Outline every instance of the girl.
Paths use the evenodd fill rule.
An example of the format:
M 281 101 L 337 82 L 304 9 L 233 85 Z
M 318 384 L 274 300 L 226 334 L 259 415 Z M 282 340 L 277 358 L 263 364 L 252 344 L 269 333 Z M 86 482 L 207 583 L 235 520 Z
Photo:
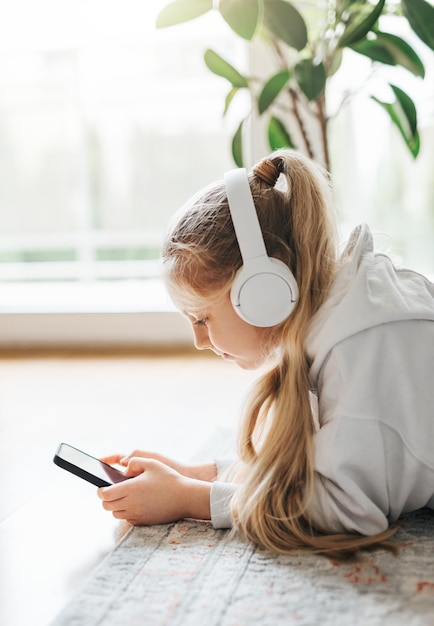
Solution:
M 270 368 L 256 383 L 244 413 L 239 435 L 239 459 L 230 465 L 222 461 L 199 466 L 186 466 L 154 453 L 136 451 L 126 457 L 116 454 L 103 460 L 124 465 L 132 480 L 98 490 L 105 509 L 133 524 L 165 523 L 187 517 L 211 520 L 215 528 L 234 527 L 248 539 L 282 554 L 301 547 L 328 554 L 347 554 L 369 546 L 385 544 L 394 530 L 389 527 L 402 513 L 434 505 L 434 285 L 416 272 L 395 269 L 388 257 L 374 253 L 371 233 L 365 224 L 355 229 L 342 255 L 338 256 L 328 177 L 317 164 L 292 151 L 278 151 L 254 167 L 248 180 L 268 255 L 283 262 L 291 270 L 298 287 L 298 296 L 289 317 L 272 325 L 254 325 L 239 316 L 230 298 L 231 286 L 243 262 L 223 181 L 203 190 L 185 206 L 168 234 L 163 251 L 166 283 L 174 303 L 191 322 L 197 349 L 208 349 L 244 368 L 257 368 L 270 360 Z

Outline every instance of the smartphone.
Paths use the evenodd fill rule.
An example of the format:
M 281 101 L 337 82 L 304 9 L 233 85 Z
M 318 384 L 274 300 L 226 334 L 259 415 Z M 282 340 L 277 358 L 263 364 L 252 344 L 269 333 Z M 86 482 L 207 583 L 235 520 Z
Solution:
M 85 453 L 74 447 L 61 442 L 53 458 L 53 462 L 60 467 L 76 475 L 98 487 L 103 487 L 112 485 L 128 479 L 123 472 L 110 465 L 103 462 L 96 458 Z

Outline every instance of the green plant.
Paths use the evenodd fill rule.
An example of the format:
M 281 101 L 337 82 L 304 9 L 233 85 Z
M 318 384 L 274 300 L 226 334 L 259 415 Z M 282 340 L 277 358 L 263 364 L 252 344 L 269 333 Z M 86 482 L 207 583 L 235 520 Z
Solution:
M 157 28 L 167 27 L 194 19 L 212 10 L 217 11 L 237 35 L 250 42 L 259 37 L 273 52 L 274 63 L 271 74 L 263 78 L 245 75 L 211 48 L 205 51 L 204 60 L 211 72 L 226 79 L 230 86 L 225 103 L 225 114 L 239 90 L 249 90 L 257 115 L 266 117 L 269 146 L 272 150 L 282 147 L 294 147 L 323 162 L 330 169 L 328 132 L 327 89 L 329 79 L 340 70 L 344 50 L 349 49 L 367 57 L 376 65 L 389 66 L 399 65 L 423 80 L 425 73 L 424 64 L 412 46 L 398 35 L 381 29 L 380 18 L 385 14 L 403 15 L 418 38 L 434 50 L 434 7 L 425 0 L 293 0 L 221 0 L 217 3 L 212 0 L 175 0 L 161 11 L 157 19 Z M 420 146 L 416 108 L 411 97 L 399 87 L 390 82 L 391 102 L 370 96 L 387 112 L 414 158 L 418 155 Z M 232 140 L 232 153 L 237 166 L 243 164 L 243 129 L 251 113 L 241 120 Z M 311 124 L 306 124 L 306 117 L 313 121 L 321 137 L 321 156 L 316 154 L 311 139 Z

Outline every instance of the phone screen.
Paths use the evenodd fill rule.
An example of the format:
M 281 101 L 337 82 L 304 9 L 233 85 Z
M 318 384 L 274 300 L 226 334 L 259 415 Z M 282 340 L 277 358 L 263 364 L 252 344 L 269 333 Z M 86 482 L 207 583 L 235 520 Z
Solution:
M 54 463 L 66 470 L 71 472 L 99 487 L 111 485 L 128 479 L 121 471 L 107 464 L 92 456 L 87 454 L 68 444 L 61 443 L 53 459 Z

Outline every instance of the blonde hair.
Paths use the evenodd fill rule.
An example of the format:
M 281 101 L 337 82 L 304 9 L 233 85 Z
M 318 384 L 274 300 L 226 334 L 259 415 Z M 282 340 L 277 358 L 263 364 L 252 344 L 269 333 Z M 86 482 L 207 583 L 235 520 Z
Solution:
M 310 401 L 309 363 L 305 350 L 305 338 L 312 317 L 325 301 L 338 267 L 336 234 L 332 198 L 328 176 L 321 166 L 294 151 L 282 150 L 274 153 L 253 168 L 249 181 L 268 254 L 285 262 L 295 275 L 299 289 L 299 299 L 290 317 L 281 324 L 269 330 L 269 344 L 275 347 L 276 365 L 257 381 L 245 410 L 239 433 L 239 453 L 238 478 L 243 477 L 240 486 L 232 500 L 234 527 L 250 540 L 276 552 L 285 553 L 298 549 L 308 549 L 337 556 L 356 552 L 360 548 L 384 543 L 392 531 L 371 537 L 346 534 L 329 534 L 314 527 L 309 515 L 309 505 L 314 482 L 313 439 L 315 428 Z M 219 182 L 202 192 L 184 210 L 166 239 L 163 251 L 163 259 L 171 289 L 190 294 L 191 298 L 211 298 L 228 291 L 242 260 L 231 219 L 223 183 Z M 274 185 L 278 179 L 285 187 Z

